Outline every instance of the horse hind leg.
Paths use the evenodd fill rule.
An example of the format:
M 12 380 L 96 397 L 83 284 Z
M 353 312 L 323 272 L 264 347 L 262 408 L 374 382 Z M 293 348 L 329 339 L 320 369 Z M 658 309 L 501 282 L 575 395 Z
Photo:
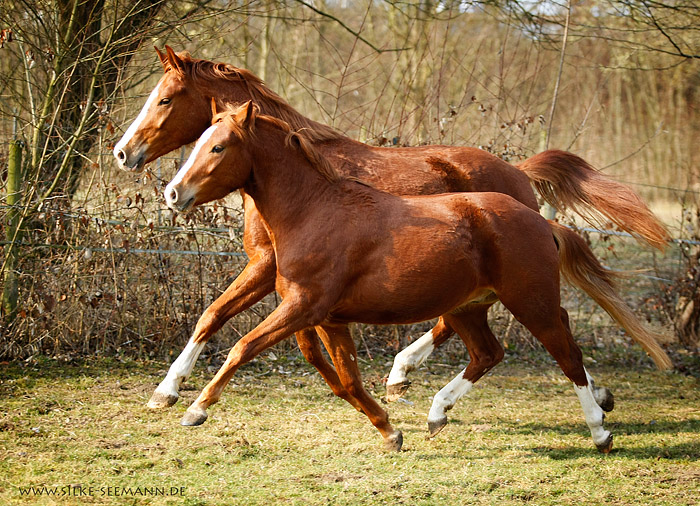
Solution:
M 587 379 L 592 391 L 595 400 L 598 405 L 606 412 L 611 412 L 614 408 L 614 397 L 612 393 L 608 388 L 596 386 L 594 381 L 586 369 Z
M 590 385 L 580 386 L 574 383 L 574 389 L 578 397 L 583 410 L 585 418 L 591 432 L 592 438 L 598 450 L 603 453 L 609 453 L 613 445 L 613 437 L 610 432 L 604 429 L 603 424 L 605 417 L 603 410 L 597 401 Z
M 580 360 L 580 368 L 583 369 L 587 384 L 582 386 L 574 382 L 574 388 L 584 412 L 584 416 L 591 432 L 594 443 L 599 451 L 603 453 L 609 453 L 613 445 L 613 437 L 611 433 L 603 428 L 603 424 L 605 417 L 604 411 L 611 411 L 614 406 L 614 399 L 611 392 L 607 389 L 602 387 L 596 387 L 591 376 L 582 364 L 582 353 L 574 341 L 571 333 L 568 314 L 565 309 L 560 308 L 560 319 L 570 345 L 573 345 L 578 352 L 573 354 Z
M 464 342 L 470 355 L 471 360 L 467 367 L 446 386 L 435 395 L 428 417 L 429 438 L 435 437 L 447 424 L 446 412 L 452 408 L 458 400 L 469 392 L 475 382 L 501 361 L 504 355 L 504 350 L 489 328 L 487 320 L 488 309 L 491 304 L 469 305 L 457 313 L 444 316 L 447 324 L 453 328 Z
M 598 399 L 596 399 L 596 391 L 589 380 L 590 376 L 584 368 L 582 358 L 582 352 L 573 339 L 569 325 L 568 314 L 563 308 L 559 308 L 558 314 L 554 309 L 546 309 L 546 294 L 540 293 L 540 299 L 526 298 L 521 298 L 515 301 L 502 300 L 504 304 L 525 327 L 540 341 L 557 362 L 564 373 L 573 383 L 594 443 L 600 452 L 607 453 L 612 449 L 613 441 L 612 434 L 604 428 L 603 424 L 605 416 L 604 411 L 599 401 L 612 409 L 612 401 L 607 401 L 603 391 L 598 391 Z M 555 297 L 558 305 L 558 290 Z
M 389 374 L 386 387 L 386 400 L 389 402 L 394 402 L 403 396 L 409 388 L 411 384 L 407 377 L 409 373 L 419 367 L 431 353 L 453 335 L 454 331 L 441 316 L 435 327 L 397 354 L 394 360 L 393 366 Z

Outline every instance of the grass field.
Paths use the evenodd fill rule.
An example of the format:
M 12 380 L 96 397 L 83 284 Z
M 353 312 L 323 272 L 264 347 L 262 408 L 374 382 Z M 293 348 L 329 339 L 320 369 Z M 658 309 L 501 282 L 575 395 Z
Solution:
M 388 406 L 394 425 L 404 432 L 404 447 L 401 453 L 384 453 L 381 439 L 366 418 L 332 395 L 318 375 L 302 359 L 265 356 L 240 370 L 203 427 L 180 427 L 179 417 L 213 373 L 200 363 L 174 409 L 153 413 L 144 406 L 166 369 L 166 365 L 102 359 L 85 362 L 46 360 L 0 366 L 0 504 L 64 504 L 307 505 L 408 504 L 412 505 L 535 504 L 696 505 L 700 497 L 700 394 L 697 375 L 659 372 L 645 366 L 587 364 L 598 384 L 608 386 L 616 396 L 616 407 L 605 422 L 615 435 L 615 449 L 608 456 L 596 452 L 572 387 L 557 368 L 543 358 L 525 359 L 511 355 L 449 413 L 449 426 L 433 440 L 426 440 L 426 417 L 432 395 L 458 372 L 460 366 L 432 362 L 413 373 L 414 384 L 405 401 Z M 386 357 L 363 363 L 365 382 L 378 398 L 385 394 L 381 379 L 390 369 Z

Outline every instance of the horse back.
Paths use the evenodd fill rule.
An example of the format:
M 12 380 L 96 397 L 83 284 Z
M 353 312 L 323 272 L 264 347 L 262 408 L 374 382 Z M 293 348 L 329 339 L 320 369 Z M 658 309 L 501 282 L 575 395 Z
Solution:
M 435 145 L 397 148 L 373 147 L 344 138 L 320 143 L 317 146 L 339 172 L 365 181 L 378 189 L 402 196 L 438 194 L 452 192 L 495 192 L 507 194 L 533 209 L 537 209 L 537 203 L 527 175 L 512 165 L 483 150 L 474 148 Z

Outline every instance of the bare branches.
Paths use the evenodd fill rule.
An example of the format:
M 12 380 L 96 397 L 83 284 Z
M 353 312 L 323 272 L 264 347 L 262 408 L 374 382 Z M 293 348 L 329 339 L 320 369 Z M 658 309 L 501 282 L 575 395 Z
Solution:
M 550 140 L 556 106 L 558 98 L 561 79 L 565 57 L 571 13 L 571 1 L 569 0 L 567 2 L 566 18 L 564 30 L 562 37 L 562 43 L 559 66 L 549 115 L 546 143 L 545 149 L 548 149 Z
M 630 48 L 636 48 L 685 59 L 697 59 L 700 55 L 700 5 L 696 2 L 684 0 L 662 2 L 654 0 L 603 0 L 587 10 L 588 15 L 581 15 L 570 21 L 571 35 L 578 39 L 588 38 L 609 40 L 624 44 Z M 552 28 L 563 29 L 564 25 L 555 11 L 565 9 L 565 5 L 554 3 L 545 4 L 526 2 L 519 0 L 506 0 L 501 3 L 503 13 L 513 13 L 519 21 L 522 28 L 541 40 L 551 42 Z M 685 41 L 688 34 L 695 34 Z
M 337 17 L 316 7 L 313 5 L 303 0 L 293 0 L 325 18 L 329 19 L 336 23 L 340 26 L 359 40 L 378 53 L 403 51 L 409 49 L 411 49 L 406 47 L 402 48 L 397 48 L 383 49 L 379 48 L 359 34 L 360 33 L 352 29 Z
M 674 39 L 668 32 L 659 22 L 653 12 L 649 2 L 645 0 L 641 0 L 642 3 L 646 8 L 648 16 L 654 26 L 669 42 L 675 50 L 677 55 L 686 58 L 700 58 L 700 54 L 686 54 Z M 660 8 L 669 8 L 664 6 Z M 700 13 L 700 8 L 697 9 Z
M 24 184 L 17 208 L 28 231 L 20 258 L 20 306 L 33 314 L 18 318 L 24 332 L 31 327 L 58 341 L 66 328 L 86 339 L 103 329 L 147 336 L 162 331 L 164 348 L 187 330 L 184 316 L 203 301 L 163 280 L 195 268 L 210 269 L 201 279 L 181 282 L 193 292 L 209 298 L 221 285 L 222 273 L 237 269 L 223 264 L 189 264 L 159 254 L 157 264 L 128 254 L 136 250 L 188 250 L 197 246 L 240 251 L 240 241 L 188 241 L 186 231 L 176 237 L 144 221 L 175 220 L 159 205 L 161 165 L 137 179 L 115 169 L 109 147 L 137 112 L 162 70 L 150 47 L 167 43 L 196 57 L 231 63 L 259 74 L 305 116 L 332 125 L 349 136 L 375 145 L 394 146 L 441 143 L 479 147 L 514 163 L 540 150 L 543 137 L 554 147 L 569 148 L 619 178 L 644 182 L 647 195 L 663 185 L 698 184 L 700 156 L 695 148 L 700 121 L 697 111 L 698 77 L 694 63 L 700 53 L 700 7 L 695 0 L 602 0 L 568 5 L 568 0 L 419 0 L 235 0 L 224 2 L 212 0 L 120 0 L 72 1 L 5 0 L 12 7 L 0 13 L 0 82 L 0 174 L 6 165 L 15 118 L 18 137 L 25 142 Z M 60 286 L 72 317 L 37 316 L 55 305 L 42 283 Z M 161 319 L 160 327 L 129 316 L 129 297 Z M 137 277 L 156 281 L 164 306 L 153 304 Z M 180 155 L 161 159 L 163 178 L 181 161 Z M 0 176 L 0 223 L 8 194 Z M 34 246 L 50 242 L 61 255 Z M 119 221 L 107 228 L 101 220 Z M 221 214 L 221 207 L 205 211 Z

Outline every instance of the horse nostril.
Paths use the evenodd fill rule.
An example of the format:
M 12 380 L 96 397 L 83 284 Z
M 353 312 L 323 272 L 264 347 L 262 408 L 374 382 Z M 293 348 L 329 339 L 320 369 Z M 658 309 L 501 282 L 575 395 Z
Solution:
M 166 199 L 169 203 L 173 203 L 177 202 L 178 197 L 178 193 L 176 189 L 174 188 L 169 188 L 171 189 L 166 192 Z
M 123 150 L 119 150 L 117 154 L 117 157 L 119 161 L 124 162 L 126 158 L 126 156 Z

